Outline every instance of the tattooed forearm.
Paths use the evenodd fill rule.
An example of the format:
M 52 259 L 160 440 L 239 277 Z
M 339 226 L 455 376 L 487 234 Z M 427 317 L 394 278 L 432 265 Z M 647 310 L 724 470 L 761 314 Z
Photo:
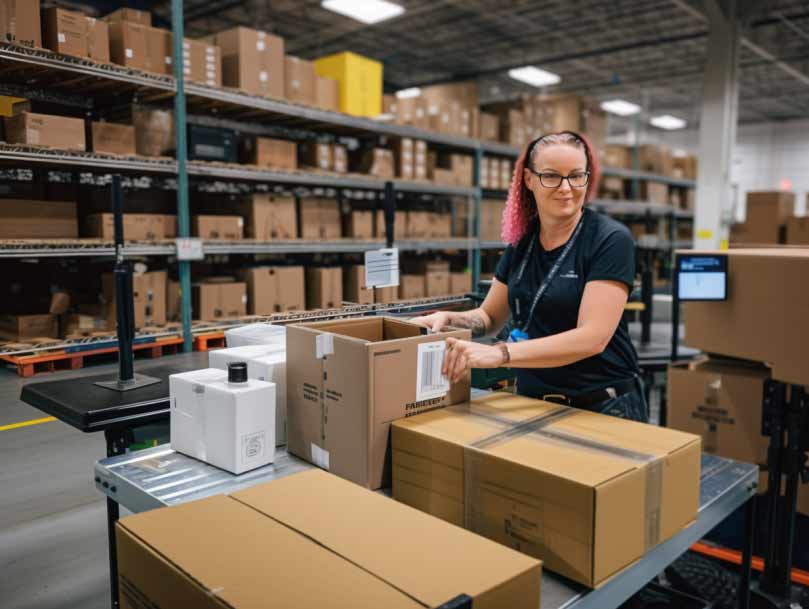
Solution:
M 483 318 L 477 311 L 470 311 L 460 314 L 459 314 L 452 319 L 452 324 L 454 327 L 470 329 L 473 337 L 481 337 L 485 335 L 487 331 L 485 320 Z

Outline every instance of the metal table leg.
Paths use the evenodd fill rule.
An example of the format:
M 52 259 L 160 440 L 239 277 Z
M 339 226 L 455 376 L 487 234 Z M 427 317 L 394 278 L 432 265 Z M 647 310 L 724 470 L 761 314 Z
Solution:
M 117 547 L 115 535 L 115 525 L 119 518 L 119 504 L 110 498 L 107 498 L 107 518 L 108 536 L 109 558 L 110 580 L 111 605 L 112 609 L 118 609 L 119 605 L 118 575 L 117 558 Z
M 750 591 L 751 577 L 752 557 L 755 532 L 755 521 L 756 495 L 747 500 L 745 507 L 745 536 L 742 556 L 742 560 L 738 593 L 737 594 L 737 605 L 738 609 L 749 609 L 750 605 Z

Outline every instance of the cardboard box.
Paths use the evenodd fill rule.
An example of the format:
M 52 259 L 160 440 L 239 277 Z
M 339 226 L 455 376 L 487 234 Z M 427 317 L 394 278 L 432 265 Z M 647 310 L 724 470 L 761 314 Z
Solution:
M 673 159 L 670 152 L 667 148 L 653 145 L 640 145 L 638 149 L 639 169 L 660 175 L 669 176 L 673 173 Z
M 378 288 L 374 288 L 374 303 L 393 303 L 398 301 L 398 286 L 389 286 L 391 287 Z
M 196 320 L 213 321 L 226 318 L 242 317 L 246 315 L 247 296 L 246 291 L 246 284 L 242 282 L 205 282 L 192 285 L 193 293 L 193 308 Z
M 165 222 L 164 215 L 158 214 L 134 214 L 124 213 L 123 218 L 124 237 L 128 241 L 146 241 L 157 240 L 165 238 Z M 114 217 L 112 213 L 90 214 L 85 218 L 83 236 L 100 238 L 110 240 L 114 239 Z
M 640 196 L 643 201 L 651 203 L 667 205 L 669 202 L 669 189 L 668 184 L 650 181 L 640 181 Z
M 300 199 L 299 204 L 300 216 L 299 225 L 301 229 L 301 238 L 306 239 L 335 239 L 341 237 L 341 224 L 339 204 L 336 200 L 309 197 Z
M 310 61 L 305 60 L 294 56 L 285 56 L 285 95 L 286 99 L 292 102 L 312 106 L 317 105 L 316 86 L 316 73 L 314 64 Z
M 759 249 L 733 249 L 710 253 L 725 254 L 728 259 L 728 300 L 719 302 L 683 302 L 683 318 L 685 322 L 684 343 L 710 353 L 767 363 L 772 366 L 772 378 L 794 384 L 809 385 L 809 360 L 804 356 L 807 322 L 807 283 L 795 279 L 809 275 L 809 248 L 763 248 Z M 705 251 L 689 251 L 681 253 L 700 254 Z
M 110 58 L 113 63 L 126 67 L 141 70 L 148 70 L 147 48 L 148 50 L 147 36 L 148 26 L 126 21 L 111 22 L 109 26 Z
M 282 99 L 285 93 L 284 39 L 265 32 L 242 27 L 236 27 L 213 35 L 208 39 L 221 48 L 222 60 L 223 84 L 252 94 Z
M 338 112 L 340 111 L 339 94 L 339 84 L 337 80 L 328 77 L 316 76 L 316 104 L 320 109 Z
M 58 321 L 56 315 L 48 314 L 41 314 L 39 315 L 0 315 L 0 339 L 15 341 L 26 341 L 31 339 L 48 338 L 58 338 Z
M 295 142 L 270 138 L 257 137 L 243 140 L 242 151 L 245 162 L 258 166 L 284 170 L 294 170 L 298 168 L 297 157 L 297 146 Z
M 484 112 L 480 112 L 480 131 L 479 138 L 485 141 L 499 141 L 499 119 L 497 115 Z
M 172 214 L 161 214 L 163 218 L 163 222 L 164 236 L 166 238 L 172 238 L 172 239 L 177 237 L 177 216 Z
M 468 375 L 459 383 L 447 384 L 439 373 L 447 336 L 470 339 L 469 330 L 459 330 L 423 335 L 420 326 L 392 318 L 375 317 L 346 320 L 287 325 L 288 405 L 288 448 L 290 452 L 339 476 L 373 489 L 383 487 L 390 481 L 389 430 L 391 421 L 419 412 L 468 400 L 470 388 Z M 330 396 L 327 403 L 320 396 Z
M 398 101 L 396 96 L 392 94 L 383 94 L 382 103 L 382 115 L 391 116 L 395 118 L 398 110 Z
M 374 239 L 374 211 L 363 211 L 355 210 L 346 216 L 347 220 L 347 229 L 344 236 L 356 239 Z
M 509 189 L 513 180 L 513 173 L 514 171 L 512 162 L 507 159 L 501 159 L 499 164 L 500 170 L 500 189 L 505 190 Z
M 145 11 L 128 8 L 121 8 L 101 18 L 106 22 L 110 23 L 125 22 L 135 23 L 146 26 L 152 26 L 151 14 L 149 11 Z
M 343 299 L 342 286 L 342 267 L 316 267 L 306 269 L 306 297 L 307 309 L 328 309 L 341 307 Z
M 75 314 L 65 314 L 60 316 L 59 326 L 61 326 L 62 337 L 67 339 L 70 338 L 90 337 L 94 331 L 105 329 L 106 325 L 105 320 L 101 323 L 102 320 L 98 320 L 91 315 Z
M 667 383 L 668 427 L 701 436 L 704 452 L 744 462 L 757 464 L 760 468 L 759 494 L 766 493 L 768 484 L 767 467 L 767 453 L 769 438 L 761 434 L 764 383 L 771 375 L 764 365 L 747 362 L 709 358 L 698 362 L 669 366 Z M 809 486 L 798 485 L 798 510 L 809 517 Z
M 84 120 L 82 119 L 31 113 L 26 111 L 11 117 L 4 118 L 6 141 L 11 144 L 23 144 L 48 147 L 64 150 L 73 150 L 82 151 L 86 149 Z
M 65 238 L 78 238 L 77 206 L 75 202 L 4 199 L 0 199 L 0 239 Z
M 472 290 L 471 279 L 472 281 L 471 275 L 465 272 L 452 272 L 450 275 L 450 294 L 455 295 L 464 294 Z
M 255 193 L 235 205 L 226 207 L 235 210 L 246 219 L 245 226 L 245 232 L 248 237 L 264 241 L 279 239 L 296 239 L 298 233 L 296 203 L 294 197 L 278 195 L 270 193 Z
M 418 274 L 400 274 L 400 279 L 398 295 L 399 300 L 409 300 L 423 298 L 426 296 L 425 276 Z
M 304 269 L 300 266 L 268 266 L 266 267 L 256 267 L 242 270 L 240 278 L 247 283 L 249 314 L 254 315 L 270 315 L 276 313 L 290 311 L 303 311 L 306 307 L 304 277 Z
M 167 321 L 176 321 L 181 319 L 181 294 L 180 283 L 176 281 L 167 281 L 166 300 L 166 311 Z
M 332 146 L 332 163 L 333 161 L 332 171 L 340 173 L 346 173 L 348 170 L 348 152 L 346 147 L 342 145 L 334 144 Z
M 134 322 L 135 328 L 142 328 L 146 326 L 161 326 L 166 324 L 167 320 L 166 306 L 167 302 L 167 274 L 164 270 L 133 274 L 133 290 Z M 102 277 L 102 301 L 104 305 L 104 315 L 107 329 L 115 330 L 117 321 L 114 274 L 104 273 Z
M 746 200 L 746 219 L 739 238 L 736 242 L 754 244 L 778 244 L 785 243 L 786 237 L 786 225 L 788 218 L 794 215 L 795 203 L 795 196 L 793 192 L 773 191 L 769 192 L 748 192 Z
M 688 155 L 684 156 L 676 156 L 672 158 L 673 168 L 673 173 L 674 177 L 685 179 L 696 180 L 697 178 L 698 160 L 696 156 L 692 155 Z
M 450 274 L 448 270 L 444 271 L 428 271 L 425 275 L 424 279 L 425 289 L 425 296 L 430 297 L 445 296 L 451 294 Z
M 189 39 L 183 39 L 183 69 L 184 77 L 190 82 L 215 87 L 222 87 L 222 57 L 220 48 L 206 41 Z
M 397 106 L 396 123 L 404 125 L 409 125 L 421 129 L 430 129 L 430 121 L 428 113 L 428 106 L 427 101 L 419 97 L 412 97 L 397 100 Z
M 809 245 L 809 217 L 798 217 L 792 216 L 787 218 L 786 231 L 786 243 L 789 245 Z
M 481 203 L 480 230 L 480 238 L 484 241 L 502 241 L 501 233 L 502 217 L 504 207 L 504 202 L 496 199 L 483 199 Z
M 0 5 L 0 35 L 2 41 L 14 43 L 23 46 L 35 48 L 42 48 L 40 5 L 40 0 L 1 0 Z
M 171 31 L 159 28 L 149 27 L 146 30 L 146 65 L 145 69 L 154 73 L 166 75 L 173 75 L 173 35 Z
M 701 447 L 698 436 L 504 393 L 496 393 L 473 400 L 466 405 L 438 410 L 396 421 L 392 425 L 394 498 L 544 561 L 546 568 L 589 587 L 597 587 L 662 542 L 666 541 L 696 519 L 699 504 Z
M 517 609 L 538 609 L 540 596 L 541 563 L 318 470 L 309 470 L 228 495 L 219 495 L 174 507 L 158 509 L 123 518 L 115 525 L 123 607 L 147 602 L 152 606 L 196 607 L 204 609 L 225 605 L 234 609 L 264 608 L 270 596 L 277 607 L 330 607 L 337 609 L 380 607 L 403 609 L 444 606 L 461 593 L 468 595 L 476 607 L 507 607 Z M 368 522 L 386 523 L 386 535 L 367 536 Z M 325 505 L 333 506 L 322 515 L 295 507 Z M 254 547 L 251 561 L 243 560 L 245 544 Z
M 339 83 L 339 111 L 353 115 L 373 118 L 382 113 L 383 68 L 381 62 L 349 52 L 343 52 L 316 59 L 313 65 L 319 76 L 333 78 Z
M 88 56 L 88 42 L 86 33 L 87 29 L 85 18 L 81 13 L 53 7 L 42 12 L 42 40 L 44 47 L 58 53 L 82 58 Z
M 240 216 L 212 215 L 196 215 L 192 217 L 192 235 L 205 239 L 216 239 L 239 240 L 243 238 L 244 226 L 244 219 Z
M 359 173 L 367 174 L 380 179 L 393 179 L 395 175 L 394 164 L 394 155 L 392 150 L 381 148 L 359 150 L 352 158 L 352 171 Z
M 132 108 L 132 119 L 135 130 L 136 144 L 136 153 L 144 156 L 172 156 L 176 147 L 173 113 L 168 110 L 156 110 L 137 106 Z
M 603 160 L 605 167 L 631 169 L 632 167 L 632 151 L 630 147 L 618 145 L 609 145 L 604 148 Z
M 365 265 L 352 265 L 344 269 L 343 274 L 343 297 L 345 301 L 360 304 L 374 304 L 374 289 L 365 287 Z
M 91 126 L 92 142 L 92 148 L 93 152 L 128 156 L 134 156 L 136 153 L 136 145 L 135 130 L 134 126 L 105 122 L 97 122 L 93 121 Z
M 461 186 L 473 186 L 473 181 L 474 161 L 473 157 L 467 155 L 453 154 L 451 156 L 452 169 L 455 179 L 455 184 Z
M 87 56 L 91 59 L 104 63 L 110 63 L 109 25 L 104 21 L 89 17 L 85 17 L 85 29 L 87 41 Z
M 415 164 L 414 151 L 414 141 L 410 138 L 400 138 L 393 141 L 393 148 L 395 171 L 395 175 L 400 178 L 410 180 L 414 179 L 414 168 Z
M 330 171 L 333 165 L 332 152 L 332 146 L 328 143 L 318 143 L 311 142 L 302 144 L 298 149 L 300 165 L 312 167 L 325 171 Z

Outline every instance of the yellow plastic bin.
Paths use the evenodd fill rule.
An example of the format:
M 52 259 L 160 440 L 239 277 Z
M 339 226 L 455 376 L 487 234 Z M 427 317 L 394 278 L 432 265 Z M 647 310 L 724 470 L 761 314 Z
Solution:
M 380 62 L 349 52 L 341 52 L 314 60 L 317 75 L 336 79 L 339 83 L 339 111 L 356 116 L 375 117 L 382 113 L 383 76 L 383 68 Z

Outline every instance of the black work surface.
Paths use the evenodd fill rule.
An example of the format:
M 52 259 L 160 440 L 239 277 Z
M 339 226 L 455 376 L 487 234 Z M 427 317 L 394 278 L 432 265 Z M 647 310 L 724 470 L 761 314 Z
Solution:
M 169 389 L 168 376 L 190 370 L 195 366 L 184 363 L 170 365 L 151 366 L 143 369 L 137 368 L 135 372 L 161 379 L 159 383 L 125 392 L 120 392 L 96 386 L 95 381 L 116 379 L 114 373 L 61 380 L 29 383 L 23 387 L 20 400 L 84 432 L 102 431 L 114 427 L 129 427 L 169 418 Z

